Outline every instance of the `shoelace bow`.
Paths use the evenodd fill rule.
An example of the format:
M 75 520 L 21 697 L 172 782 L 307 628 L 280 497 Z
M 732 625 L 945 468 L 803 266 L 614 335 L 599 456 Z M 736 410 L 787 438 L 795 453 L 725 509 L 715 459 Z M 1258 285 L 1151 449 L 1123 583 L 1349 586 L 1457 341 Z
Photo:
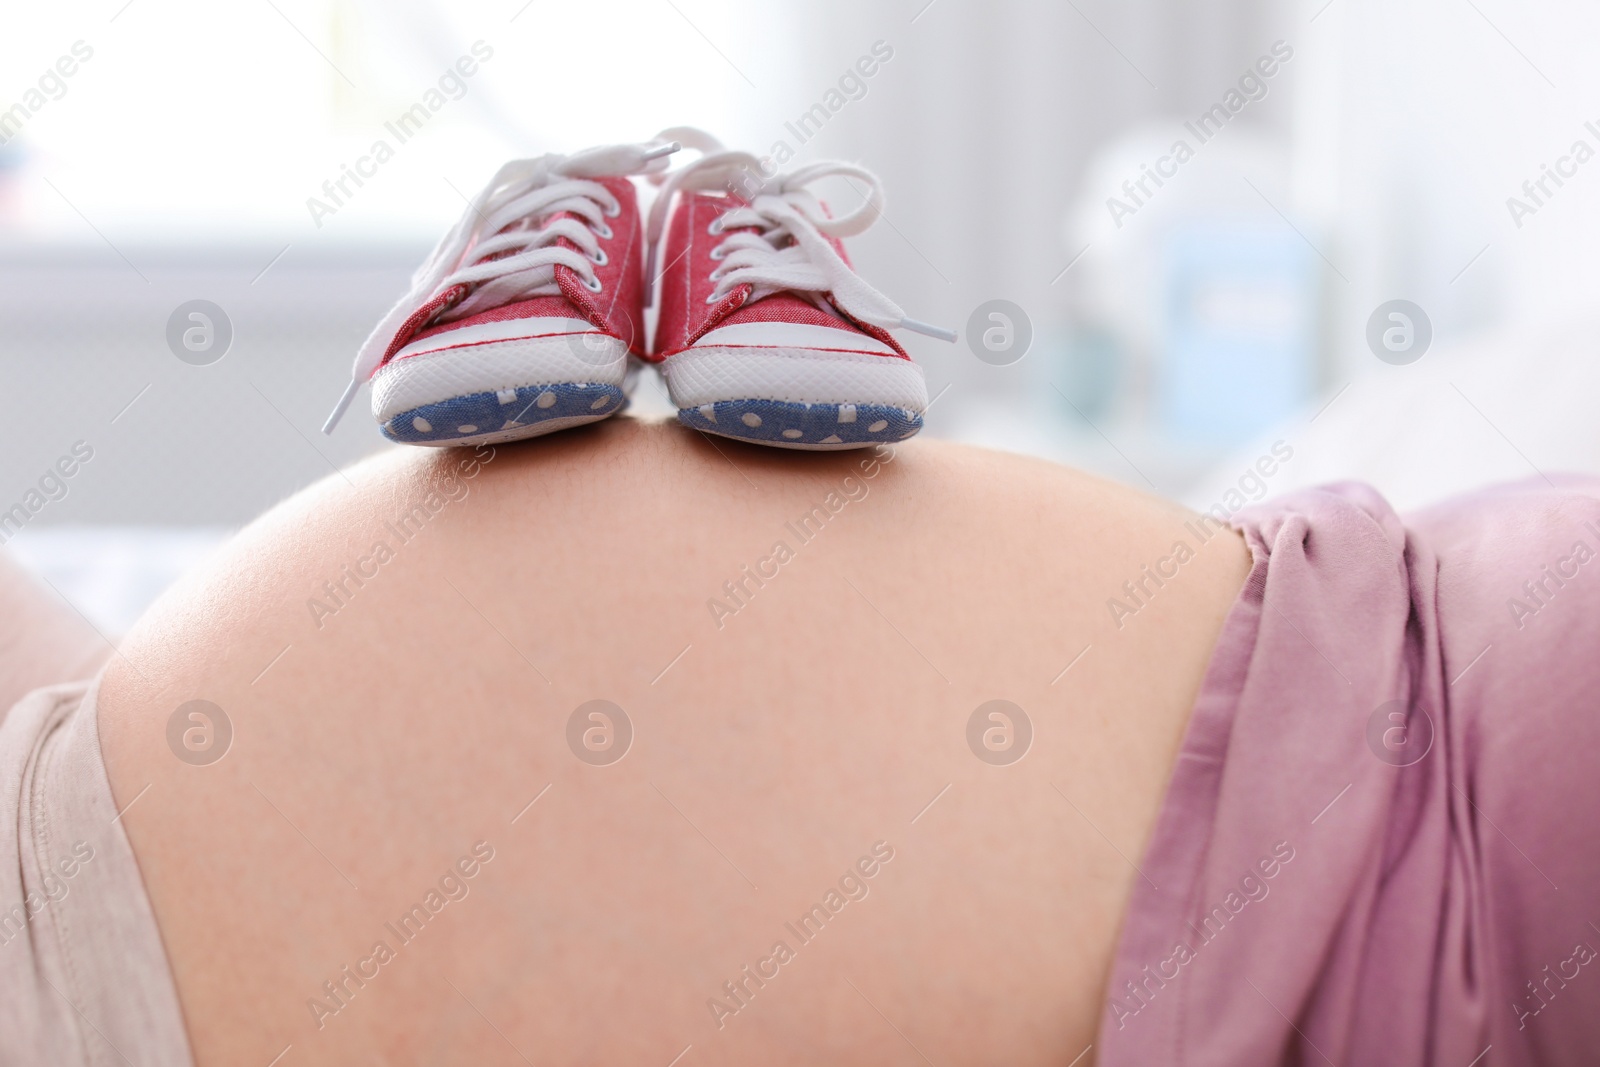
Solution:
M 322 430 L 331 433 L 366 380 L 377 370 L 399 330 L 420 306 L 458 285 L 469 286 L 466 296 L 437 314 L 433 322 L 451 321 L 533 296 L 560 294 L 554 271 L 557 265 L 568 267 L 593 291 L 600 291 L 594 268 L 607 262 L 598 240 L 612 236 L 607 219 L 617 216 L 621 205 L 597 178 L 651 173 L 665 169 L 665 158 L 681 147 L 675 142 L 655 142 L 599 147 L 569 156 L 551 155 L 505 163 L 414 275 L 410 290 L 377 325 L 355 356 L 351 381 Z M 571 242 L 577 249 L 556 244 L 561 237 Z
M 656 278 L 656 257 L 675 193 L 732 188 L 737 179 L 758 184 L 747 205 L 741 201 L 714 220 L 712 234 L 727 234 L 711 254 L 720 263 L 711 276 L 716 285 L 707 302 L 716 303 L 744 283 L 753 287 L 749 302 L 783 291 L 798 293 L 826 311 L 828 301 L 854 319 L 885 329 L 903 328 L 953 343 L 956 332 L 909 318 L 897 304 L 857 275 L 826 238 L 855 236 L 870 227 L 881 213 L 884 199 L 881 183 L 874 173 L 855 164 L 833 161 L 815 163 L 763 180 L 761 161 L 751 153 L 723 149 L 717 139 L 692 127 L 678 127 L 656 135 L 703 151 L 701 159 L 659 178 L 662 189 L 651 208 L 648 225 L 647 303 Z M 862 205 L 850 213 L 831 218 L 806 186 L 831 175 L 860 181 L 868 190 Z

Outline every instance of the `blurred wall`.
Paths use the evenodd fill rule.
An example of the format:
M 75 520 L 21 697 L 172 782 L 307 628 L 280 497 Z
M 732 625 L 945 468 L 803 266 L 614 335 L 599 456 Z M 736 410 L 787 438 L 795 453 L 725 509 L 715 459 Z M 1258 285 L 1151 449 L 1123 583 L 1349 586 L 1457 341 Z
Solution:
M 348 377 L 351 354 L 403 286 L 422 246 L 310 252 L 260 246 L 164 248 L 122 246 L 135 269 L 105 245 L 11 247 L 0 254 L 0 381 L 10 402 L 0 433 L 0 513 L 12 507 L 80 440 L 94 453 L 67 482 L 64 494 L 38 511 L 29 525 L 87 522 L 239 525 L 279 499 L 383 444 L 371 419 L 350 419 L 336 438 L 325 438 L 317 428 Z M 169 319 L 180 306 L 201 298 L 222 307 L 232 342 L 214 336 L 216 362 L 200 364 L 181 361 L 168 343 Z
M 1531 205 L 1522 183 L 1538 179 L 1581 139 L 1600 151 L 1600 136 L 1584 124 L 1600 118 L 1600 75 L 1591 56 L 1600 31 L 1600 9 L 1576 2 L 1521 4 L 1498 0 L 1405 0 L 1334 0 L 1306 29 L 1308 44 L 1295 113 L 1297 209 L 1331 237 L 1326 251 L 1344 276 L 1334 289 L 1337 348 L 1345 375 L 1371 366 L 1362 333 L 1367 314 L 1384 299 L 1409 298 L 1425 308 L 1440 340 L 1449 343 L 1500 326 L 1532 333 L 1592 307 L 1600 233 L 1600 164 L 1570 167 L 1574 172 L 1530 215 L 1514 216 L 1507 203 L 1513 196 Z
M 1063 223 L 1095 150 L 1144 120 L 1197 115 L 1215 103 L 1277 39 L 1295 36 L 1281 5 L 1250 0 L 1033 2 L 1009 0 L 994 3 L 821 0 L 803 25 L 820 92 L 828 72 L 845 67 L 866 42 L 881 38 L 895 46 L 895 58 L 867 99 L 841 113 L 816 140 L 816 152 L 863 160 L 880 172 L 889 187 L 888 224 L 859 243 L 863 272 L 884 284 L 912 312 L 965 328 L 967 315 L 985 300 L 1006 299 L 1020 306 L 1034 323 L 1034 350 L 1015 366 L 993 367 L 975 358 L 965 343 L 955 347 L 912 339 L 938 389 L 949 383 L 933 432 L 976 437 L 1020 413 L 1053 427 L 1073 416 L 1048 383 L 1070 373 L 1063 338 L 1072 313 L 1075 272 L 1108 249 L 1069 247 Z M 1296 70 L 1288 66 L 1240 123 L 1258 132 L 1287 136 Z M 1101 199 L 1120 191 L 1112 187 L 1091 193 Z

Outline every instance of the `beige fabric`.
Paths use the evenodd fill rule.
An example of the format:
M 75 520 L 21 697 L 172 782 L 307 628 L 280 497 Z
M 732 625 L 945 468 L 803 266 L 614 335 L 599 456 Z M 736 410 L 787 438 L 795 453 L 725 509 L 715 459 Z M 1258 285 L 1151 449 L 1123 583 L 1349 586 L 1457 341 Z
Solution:
M 0 724 L 0 1065 L 176 1067 L 193 1063 L 178 999 L 154 915 L 112 797 L 99 746 L 92 682 L 36 690 L 12 708 Z
M 92 676 L 112 651 L 108 642 L 55 593 L 0 553 L 0 1067 L 127 1067 L 176 1067 L 193 1064 L 180 1007 L 155 918 L 111 792 L 100 749 L 92 681 L 53 684 Z

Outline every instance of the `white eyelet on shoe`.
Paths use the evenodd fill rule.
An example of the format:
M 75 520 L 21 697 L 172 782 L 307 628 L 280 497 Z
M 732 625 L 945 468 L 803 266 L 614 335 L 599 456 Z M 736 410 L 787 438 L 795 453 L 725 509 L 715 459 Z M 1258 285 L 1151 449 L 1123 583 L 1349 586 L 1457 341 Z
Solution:
M 603 289 L 603 283 L 596 277 L 591 280 L 585 280 L 583 284 L 585 288 L 594 293 L 600 293 Z
M 709 252 L 709 258 L 714 261 L 721 261 L 727 254 L 723 246 L 718 245 Z
M 710 305 L 717 303 L 721 298 L 714 292 L 709 294 L 704 303 Z
M 613 230 L 609 225 L 602 222 L 597 225 L 590 227 L 601 240 L 611 240 L 615 235 Z
M 598 266 L 605 266 L 609 261 L 608 253 L 602 248 L 597 248 L 596 253 L 588 258 Z
M 720 236 L 724 231 L 722 224 L 722 217 L 720 216 L 711 222 L 707 229 L 707 233 L 712 236 Z
M 618 217 L 622 210 L 620 202 L 613 207 L 609 208 L 602 208 L 603 213 L 606 217 L 613 218 Z

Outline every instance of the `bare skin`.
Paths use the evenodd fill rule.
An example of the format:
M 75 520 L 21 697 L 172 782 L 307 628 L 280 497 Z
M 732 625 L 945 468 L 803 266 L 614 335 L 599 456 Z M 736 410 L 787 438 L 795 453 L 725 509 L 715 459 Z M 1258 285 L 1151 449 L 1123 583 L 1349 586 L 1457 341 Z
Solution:
M 473 452 L 391 451 L 295 496 L 244 531 L 213 565 L 164 598 L 129 636 L 104 679 L 99 726 L 118 807 L 150 788 L 124 818 L 163 931 L 199 1064 L 285 1064 L 669 1064 L 774 1064 L 1066 1064 L 1093 1042 L 1118 928 L 1211 647 L 1248 569 L 1248 551 L 1232 532 L 1216 536 L 1119 629 L 1105 601 L 1172 548 L 1187 512 L 1054 465 L 933 442 L 817 457 L 708 442 L 678 427 L 619 420 L 534 443 Z M 227 755 L 204 767 L 176 760 L 165 738 L 174 708 L 196 698 L 221 706 L 234 729 Z M 606 766 L 582 762 L 568 743 L 568 717 L 594 698 L 620 705 L 635 731 L 627 756 Z M 997 697 L 1022 707 L 1035 733 L 1024 759 L 986 764 L 968 745 L 968 718 Z M 455 498 L 396 534 L 398 520 L 432 489 Z M 391 926 L 418 903 L 427 922 L 407 941 Z M 790 928 L 821 903 L 820 933 Z M 809 536 L 794 529 L 819 504 Z

